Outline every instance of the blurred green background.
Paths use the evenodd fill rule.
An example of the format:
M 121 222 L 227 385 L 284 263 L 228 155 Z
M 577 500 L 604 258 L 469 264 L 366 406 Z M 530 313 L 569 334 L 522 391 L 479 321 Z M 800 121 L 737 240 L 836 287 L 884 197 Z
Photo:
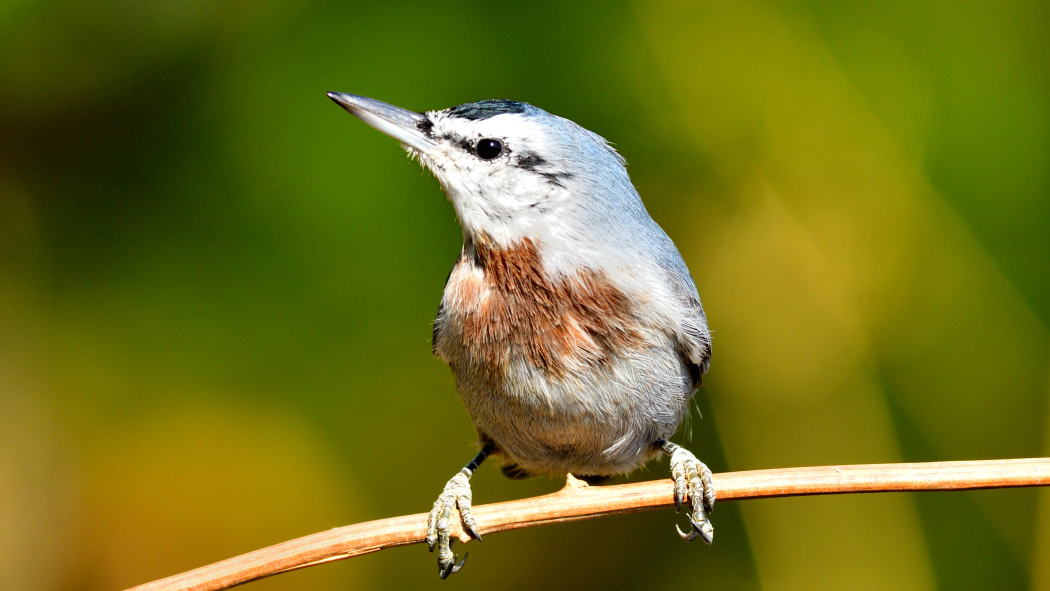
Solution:
M 419 111 L 487 98 L 522 99 L 574 120 L 615 142 L 654 218 L 667 229 L 692 269 L 714 332 L 714 359 L 688 444 L 717 471 L 824 464 L 1030 457 L 1047 452 L 1050 301 L 1050 4 L 1042 0 L 847 3 L 810 0 L 400 3 L 8 0 L 0 3 L 0 566 L 5 588 L 26 590 L 121 589 L 329 527 L 427 510 L 443 485 L 471 456 L 474 433 L 446 368 L 430 354 L 431 321 L 461 240 L 454 214 L 437 184 L 390 141 L 327 100 L 328 90 L 363 94 Z M 672 511 L 662 511 L 502 534 L 471 545 L 467 569 L 443 584 L 423 546 L 396 549 L 252 583 L 251 589 L 457 588 L 956 589 L 1050 588 L 1050 492 L 1017 490 L 767 500 L 718 506 L 714 547 L 678 542 Z M 551 492 L 563 483 L 554 477 L 512 483 L 487 464 L 474 479 L 476 504 Z M 664 478 L 666 461 L 629 478 Z

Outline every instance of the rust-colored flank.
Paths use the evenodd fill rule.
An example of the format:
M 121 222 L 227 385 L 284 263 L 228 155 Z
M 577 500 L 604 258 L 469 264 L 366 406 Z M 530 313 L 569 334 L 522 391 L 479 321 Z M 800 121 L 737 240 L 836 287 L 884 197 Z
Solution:
M 449 287 L 454 290 L 455 307 L 446 310 L 449 330 L 457 332 L 463 346 L 471 355 L 491 367 L 505 367 L 515 354 L 524 356 L 530 364 L 555 376 L 564 375 L 570 363 L 597 366 L 608 364 L 620 351 L 638 345 L 641 339 L 629 298 L 609 281 L 600 271 L 584 268 L 571 277 L 553 279 L 543 270 L 539 253 L 533 241 L 527 238 L 509 247 L 497 248 L 483 235 L 475 243 L 476 259 L 463 258 L 456 266 L 480 266 L 483 272 L 480 280 L 468 273 L 454 273 Z

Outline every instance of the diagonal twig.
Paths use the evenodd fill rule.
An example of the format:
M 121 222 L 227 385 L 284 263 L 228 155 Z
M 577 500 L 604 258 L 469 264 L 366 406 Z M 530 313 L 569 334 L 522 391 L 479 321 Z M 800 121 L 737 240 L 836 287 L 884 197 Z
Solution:
M 858 465 L 777 469 L 714 474 L 718 502 L 790 496 L 905 491 L 962 490 L 1050 485 L 1050 458 L 981 461 Z M 421 513 L 346 526 L 292 540 L 137 587 L 130 591 L 211 591 L 224 589 L 272 575 L 399 546 L 424 542 L 428 515 Z M 558 492 L 538 497 L 474 507 L 474 515 L 482 535 L 521 528 L 674 506 L 672 481 L 668 479 L 611 486 L 589 486 L 569 475 L 567 486 Z M 463 542 L 470 540 L 460 528 L 453 533 Z

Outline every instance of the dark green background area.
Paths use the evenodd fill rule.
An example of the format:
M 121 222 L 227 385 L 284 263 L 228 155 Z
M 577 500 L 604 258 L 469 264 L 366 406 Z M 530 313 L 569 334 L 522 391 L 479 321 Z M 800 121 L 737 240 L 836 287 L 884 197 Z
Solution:
M 1050 9 L 1045 2 L 585 2 L 569 3 L 99 2 L 17 0 L 0 4 L 0 571 L 12 589 L 120 589 L 334 526 L 427 510 L 447 479 L 471 458 L 475 436 L 447 368 L 430 354 L 431 322 L 462 236 L 440 186 L 388 139 L 330 103 L 327 90 L 367 95 L 418 111 L 488 98 L 522 99 L 577 122 L 615 143 L 652 215 L 672 236 L 694 274 L 714 332 L 714 359 L 685 443 L 717 472 L 801 465 L 1041 456 L 1047 450 L 1050 298 Z M 446 588 L 1017 589 L 1050 587 L 1050 498 L 1035 490 L 756 501 L 718 505 L 713 547 L 678 542 L 669 510 L 501 534 L 465 547 L 472 555 L 464 571 L 443 584 L 423 546 L 396 549 L 252 583 L 257 589 Z M 511 482 L 488 464 L 473 478 L 475 505 L 541 494 L 562 486 L 560 477 Z M 665 461 L 614 482 L 667 477 Z

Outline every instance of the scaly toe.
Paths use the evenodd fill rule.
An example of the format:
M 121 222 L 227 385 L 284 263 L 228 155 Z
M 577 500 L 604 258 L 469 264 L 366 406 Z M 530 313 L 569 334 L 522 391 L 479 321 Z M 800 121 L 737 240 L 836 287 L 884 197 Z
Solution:
M 713 476 L 709 468 L 704 464 L 700 462 L 701 474 L 701 478 L 703 486 L 703 503 L 706 513 L 709 514 L 713 512 L 716 496 L 715 489 L 713 483 Z
M 698 533 L 701 538 L 709 545 L 713 543 L 713 527 L 710 520 L 705 519 L 702 523 L 698 523 L 692 516 L 689 516 L 689 520 L 692 526 L 694 532 Z
M 463 561 L 456 562 L 460 558 L 450 550 L 455 543 L 454 539 L 449 540 L 446 545 L 444 538 L 439 546 L 438 557 L 438 563 L 439 579 L 446 579 L 450 574 L 457 572 L 462 565 Z
M 662 446 L 665 452 L 671 455 L 670 466 L 675 485 L 674 496 L 676 509 L 679 510 L 686 499 L 692 509 L 688 517 L 692 529 L 687 533 L 676 527 L 681 538 L 686 541 L 692 541 L 699 537 L 709 544 L 713 542 L 713 526 L 707 516 L 713 509 L 715 501 L 715 493 L 711 471 L 688 450 L 666 441 Z
M 439 578 L 443 580 L 447 578 L 451 574 L 458 572 L 462 568 L 470 553 L 466 553 L 460 561 L 454 562 L 458 557 L 458 555 L 454 556 L 453 561 L 450 561 L 447 565 L 443 567 L 439 564 Z
M 461 561 L 458 555 L 453 554 L 451 549 L 455 541 L 452 537 L 452 521 L 454 512 L 458 509 L 460 519 L 466 532 L 476 539 L 482 540 L 471 512 L 471 492 L 469 484 L 469 473 L 465 470 L 452 478 L 446 485 L 429 515 L 426 541 L 431 552 L 437 551 L 439 578 L 444 579 L 461 569 L 466 559 L 466 554 Z
M 458 558 L 458 555 L 453 557 L 454 558 L 443 565 L 439 562 L 438 569 L 439 567 L 439 578 L 443 580 L 447 578 L 451 574 L 459 569 L 455 565 L 455 559 Z
M 713 543 L 713 527 L 709 521 L 698 522 L 692 515 L 687 516 L 691 526 L 691 531 L 687 534 L 676 525 L 676 529 L 681 538 L 686 542 L 690 542 L 699 537 L 709 544 Z

